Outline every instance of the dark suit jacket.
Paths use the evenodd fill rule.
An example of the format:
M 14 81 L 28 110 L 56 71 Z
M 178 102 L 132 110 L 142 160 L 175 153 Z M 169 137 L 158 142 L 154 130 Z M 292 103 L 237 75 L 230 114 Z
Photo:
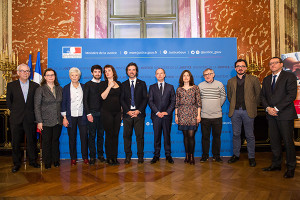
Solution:
M 35 119 L 34 110 L 34 96 L 36 89 L 40 86 L 36 83 L 31 81 L 29 81 L 29 89 L 26 104 L 25 102 L 21 87 L 19 80 L 18 80 L 8 83 L 7 88 L 7 95 L 6 99 L 7 105 L 10 111 L 11 111 L 10 116 L 10 123 L 17 124 L 19 124 L 25 121 L 29 123 L 34 123 Z
M 35 104 L 34 106 L 35 110 L 35 114 L 37 123 L 43 123 L 43 127 L 44 126 L 52 127 L 58 124 L 62 124 L 62 117 L 60 112 L 61 110 L 62 94 L 62 90 L 61 86 L 55 86 L 55 90 L 56 98 L 54 96 L 46 84 L 41 86 L 36 90 L 35 97 Z
M 261 101 L 264 108 L 271 107 L 275 107 L 279 110 L 277 119 L 280 120 L 292 120 L 297 118 L 296 109 L 295 111 L 294 103 L 293 103 L 296 97 L 297 93 L 297 80 L 296 76 L 292 73 L 290 72 L 282 71 L 277 79 L 273 93 L 271 87 L 272 75 L 270 75 L 264 78 L 262 85 L 261 97 Z M 273 116 L 271 116 L 267 114 L 267 118 L 269 118 Z
M 69 123 L 68 127 L 72 127 L 71 120 L 71 100 L 70 87 L 70 83 L 65 86 L 64 85 L 63 92 L 63 96 L 61 108 L 61 112 L 66 112 L 66 117 Z M 83 112 L 82 121 L 84 123 L 79 125 L 86 125 L 87 123 L 87 118 L 86 113 L 84 107 L 83 110 Z M 83 91 L 84 91 L 84 85 L 80 83 L 81 86 Z
M 145 109 L 147 105 L 148 99 L 147 92 L 147 88 L 145 82 L 137 78 L 134 93 L 134 98 L 136 110 L 139 110 L 141 113 L 137 116 L 141 117 L 145 117 Z M 131 90 L 129 80 L 127 80 L 122 83 L 121 98 L 122 99 L 120 99 L 123 110 L 123 117 L 125 118 L 129 117 L 127 114 L 128 111 L 130 111 L 131 101 Z
M 157 116 L 156 113 L 159 112 L 166 112 L 169 114 L 163 117 L 169 118 L 172 118 L 173 111 L 175 107 L 176 98 L 175 93 L 174 86 L 167 83 L 165 83 L 164 88 L 163 95 L 161 95 L 159 90 L 158 83 L 154 83 L 156 84 L 151 85 L 149 89 L 149 105 L 151 109 L 151 117 L 152 119 Z

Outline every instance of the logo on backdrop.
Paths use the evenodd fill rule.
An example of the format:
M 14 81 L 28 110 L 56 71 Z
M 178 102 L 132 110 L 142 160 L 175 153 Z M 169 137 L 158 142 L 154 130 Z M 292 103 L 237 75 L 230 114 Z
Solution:
M 62 58 L 82 58 L 82 47 L 62 47 Z

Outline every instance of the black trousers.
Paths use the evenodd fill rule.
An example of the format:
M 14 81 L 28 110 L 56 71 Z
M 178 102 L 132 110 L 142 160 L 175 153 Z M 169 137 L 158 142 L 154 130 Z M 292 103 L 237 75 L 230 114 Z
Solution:
M 164 140 L 164 144 L 165 154 L 166 157 L 171 155 L 171 143 L 170 136 L 171 128 L 172 118 L 168 118 L 164 117 L 165 118 L 160 118 L 155 116 L 155 117 L 152 118 L 154 133 L 154 147 L 155 151 L 154 152 L 154 156 L 159 157 L 160 157 L 161 143 L 161 139 L 163 133 Z
M 103 124 L 101 118 L 100 112 L 92 112 L 93 120 L 93 122 L 89 122 L 88 120 L 88 145 L 90 153 L 90 158 L 96 158 L 96 152 L 95 139 L 97 135 L 97 150 L 98 158 L 100 158 L 104 153 L 103 147 L 104 139 L 104 131 Z
M 202 156 L 209 156 L 210 140 L 210 135 L 212 131 L 212 134 L 213 138 L 212 143 L 212 153 L 214 157 L 219 156 L 220 156 L 221 139 L 220 139 L 222 128 L 222 118 L 215 118 L 211 119 L 207 118 L 202 118 L 201 121 L 202 142 L 202 149 L 203 153 Z
M 69 137 L 69 143 L 70 155 L 72 160 L 76 160 L 77 158 L 77 150 L 76 146 L 77 144 L 77 127 L 78 125 L 80 135 L 81 147 L 82 159 L 88 159 L 88 143 L 87 126 L 85 125 L 83 125 L 83 121 L 81 116 L 79 117 L 71 117 L 71 119 L 72 127 L 69 127 L 67 128 Z
M 272 166 L 278 167 L 281 166 L 282 158 L 281 140 L 282 138 L 286 151 L 286 165 L 288 170 L 294 170 L 296 166 L 296 156 L 294 143 L 293 138 L 294 124 L 294 120 L 278 120 L 274 118 L 269 118 L 271 119 L 268 119 L 271 148 L 273 155 L 272 162 Z
M 44 165 L 49 165 L 53 162 L 58 162 L 60 159 L 59 140 L 61 133 L 62 127 L 63 126 L 58 124 L 56 125 L 51 127 L 45 126 L 43 126 L 42 137 L 42 144 L 43 162 L 46 164 Z
M 137 147 L 137 154 L 139 158 L 143 158 L 144 156 L 144 124 L 145 118 L 141 117 L 135 117 L 133 118 L 127 117 L 123 119 L 123 130 L 124 148 L 126 156 L 127 157 L 131 157 L 132 155 L 131 147 L 132 141 L 133 128 L 135 131 Z
M 121 120 L 121 112 L 111 112 L 103 110 L 101 113 L 102 115 L 102 121 L 104 126 L 105 134 L 105 145 L 106 157 L 109 159 L 113 159 L 117 158 L 118 154 L 118 143 L 119 135 Z
M 24 132 L 25 132 L 27 144 L 26 145 L 27 152 L 28 154 L 28 158 L 30 163 L 36 162 L 37 156 L 37 151 L 36 153 L 37 147 L 37 143 L 36 124 L 34 123 L 28 123 L 24 122 L 20 124 L 13 124 L 12 122 L 10 123 L 12 138 L 12 153 L 13 163 L 16 167 L 16 165 L 21 165 L 21 159 L 22 155 L 20 150 L 20 146 L 21 142 L 24 137 Z

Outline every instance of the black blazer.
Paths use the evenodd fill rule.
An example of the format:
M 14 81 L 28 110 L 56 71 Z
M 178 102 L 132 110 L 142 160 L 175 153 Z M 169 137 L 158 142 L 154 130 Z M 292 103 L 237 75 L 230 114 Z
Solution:
M 147 88 L 145 82 L 141 80 L 137 79 L 136 82 L 134 93 L 134 98 L 136 110 L 139 110 L 141 113 L 137 116 L 141 117 L 145 117 L 145 110 L 147 105 L 148 99 L 147 92 Z M 131 90 L 129 80 L 127 80 L 122 83 L 121 95 L 120 100 L 123 110 L 123 116 L 124 118 L 129 117 L 127 114 L 128 111 L 130 111 L 131 101 Z
M 8 83 L 7 88 L 7 94 L 6 99 L 7 105 L 11 113 L 10 114 L 10 123 L 17 124 L 19 124 L 25 121 L 29 123 L 34 123 L 35 119 L 34 110 L 34 95 L 36 90 L 39 86 L 40 85 L 34 82 L 30 81 L 29 82 L 29 88 L 26 103 L 25 102 L 21 87 L 19 80 L 18 80 Z
M 151 118 L 152 118 L 156 117 L 156 113 L 159 112 L 166 112 L 169 114 L 168 115 L 164 117 L 168 118 L 172 118 L 173 111 L 175 107 L 176 100 L 175 91 L 173 85 L 171 85 L 167 83 L 165 83 L 164 88 L 163 95 L 161 95 L 159 90 L 158 83 L 154 83 L 156 84 L 151 85 L 149 89 L 149 105 L 151 109 Z
M 275 107 L 279 110 L 277 119 L 280 120 L 292 120 L 297 118 L 297 116 L 295 108 L 293 101 L 295 100 L 297 93 L 297 80 L 296 76 L 292 73 L 291 72 L 281 71 L 281 72 L 276 82 L 273 93 L 271 87 L 272 75 L 270 75 L 264 78 L 262 85 L 261 96 L 261 101 L 264 108 L 271 107 Z M 271 116 L 267 114 L 267 118 L 269 118 L 273 116 Z

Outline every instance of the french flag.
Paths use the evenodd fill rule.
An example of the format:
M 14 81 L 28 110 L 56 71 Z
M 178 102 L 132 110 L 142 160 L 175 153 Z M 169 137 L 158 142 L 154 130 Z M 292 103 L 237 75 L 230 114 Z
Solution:
M 42 79 L 41 65 L 40 62 L 40 52 L 37 53 L 37 57 L 36 64 L 34 74 L 33 81 L 39 84 L 40 84 L 40 83 Z

